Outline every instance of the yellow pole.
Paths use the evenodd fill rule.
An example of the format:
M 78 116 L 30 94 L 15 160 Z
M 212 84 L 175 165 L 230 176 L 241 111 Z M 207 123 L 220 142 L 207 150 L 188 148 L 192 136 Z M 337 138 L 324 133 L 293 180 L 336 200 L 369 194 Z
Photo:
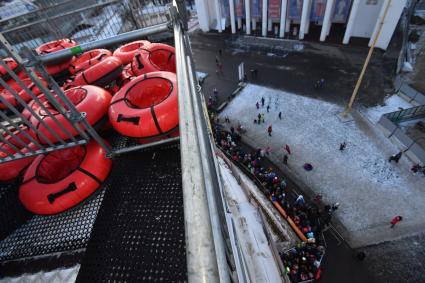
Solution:
M 369 63 L 378 39 L 381 33 L 385 18 L 386 18 L 392 0 L 388 0 L 387 4 L 385 8 L 384 13 L 381 19 L 375 36 L 367 56 L 361 72 L 356 84 L 356 85 L 349 102 L 345 109 L 344 113 L 343 111 L 343 116 L 347 116 L 349 112 L 350 112 L 355 99 L 357 95 L 365 73 Z

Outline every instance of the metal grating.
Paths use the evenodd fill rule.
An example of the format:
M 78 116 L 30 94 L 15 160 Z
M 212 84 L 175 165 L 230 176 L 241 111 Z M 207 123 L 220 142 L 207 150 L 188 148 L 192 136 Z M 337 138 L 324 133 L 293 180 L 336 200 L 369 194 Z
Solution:
M 7 237 L 11 233 L 18 227 L 27 221 L 32 215 L 27 211 L 24 208 L 20 203 L 18 199 L 18 182 L 14 183 L 8 183 L 0 184 L 0 241 Z M 3 251 L 1 247 L 1 241 L 0 243 L 0 262 L 2 259 L 1 254 L 3 254 Z
M 25 223 L 0 242 L 0 261 L 32 257 L 54 253 L 77 250 L 86 247 L 97 213 L 102 201 L 105 190 L 100 190 L 98 194 L 92 196 L 92 198 L 81 205 L 61 214 L 49 216 L 34 216 Z M 8 221 L 4 216 L 0 216 L 0 226 Z M 22 207 L 16 194 L 15 206 Z M 14 216 L 9 214 L 9 218 Z
M 116 159 L 110 187 L 107 191 L 96 221 L 77 280 L 79 282 L 109 282 L 116 281 L 139 282 L 186 282 L 185 234 L 184 229 L 183 200 L 181 179 L 180 156 L 178 145 L 149 152 L 135 152 Z

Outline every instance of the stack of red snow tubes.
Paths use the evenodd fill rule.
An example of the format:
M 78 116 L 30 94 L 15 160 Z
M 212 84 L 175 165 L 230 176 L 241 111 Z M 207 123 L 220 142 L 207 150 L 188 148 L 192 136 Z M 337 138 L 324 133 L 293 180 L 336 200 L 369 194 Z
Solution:
M 108 121 L 117 133 L 141 143 L 147 143 L 179 135 L 178 126 L 179 122 L 175 54 L 174 47 L 164 44 L 140 40 L 125 44 L 112 52 L 106 49 L 95 49 L 67 59 L 51 62 L 45 65 L 47 72 L 56 78 L 65 78 L 61 86 L 65 94 L 79 112 L 84 112 L 86 121 L 96 128 Z M 111 171 L 112 161 L 106 157 L 105 149 L 93 140 L 86 144 L 0 164 L 0 182 L 7 182 L 19 177 L 23 180 L 19 190 L 19 197 L 24 206 L 33 213 L 43 215 L 56 214 L 67 210 L 81 203 L 100 188 Z M 11 104 L 19 110 L 25 101 L 32 111 L 23 108 L 22 114 L 41 134 L 36 134 L 31 128 L 21 127 L 17 132 L 10 132 L 13 136 L 4 134 L 3 138 L 12 144 L 0 143 L 2 158 L 6 157 L 6 152 L 12 155 L 18 155 L 17 149 L 22 153 L 38 150 L 40 145 L 59 142 L 58 138 L 65 140 L 70 134 L 76 138 L 79 134 L 68 121 L 22 71 L 13 59 L 7 57 L 4 62 L 22 81 L 23 85 L 15 81 L 4 68 L 0 67 L 0 77 L 7 82 L 8 88 L 0 87 L 0 95 L 8 102 L 0 104 L 0 109 L 9 109 Z M 44 44 L 35 49 L 38 54 L 43 55 L 69 48 L 78 48 L 76 42 L 70 39 L 61 39 Z M 30 89 L 42 104 L 36 103 L 26 89 Z M 57 120 L 69 133 L 64 132 L 58 125 Z M 59 103 L 67 110 L 67 106 L 58 98 Z M 46 81 L 40 76 L 41 82 L 48 88 Z M 57 135 L 52 135 L 48 129 L 52 129 Z M 54 118 L 46 114 L 47 109 Z

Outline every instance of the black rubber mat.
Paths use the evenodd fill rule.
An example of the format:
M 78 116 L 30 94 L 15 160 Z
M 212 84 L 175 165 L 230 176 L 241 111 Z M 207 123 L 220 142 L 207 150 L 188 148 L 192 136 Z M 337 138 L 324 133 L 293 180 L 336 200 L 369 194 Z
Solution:
M 54 253 L 74 251 L 85 248 L 90 237 L 90 233 L 103 198 L 104 189 L 90 199 L 78 206 L 70 210 L 60 214 L 49 216 L 31 216 L 29 212 L 25 223 L 20 223 L 20 226 L 1 241 L 0 242 L 0 262 L 7 260 L 14 260 L 24 258 L 28 258 L 46 255 Z M 14 200 L 14 204 L 9 206 L 19 212 L 21 205 L 17 197 L 9 199 Z M 5 215 L 0 215 L 1 225 L 8 222 Z M 9 214 L 9 219 L 14 216 Z
M 76 282 L 186 282 L 186 266 L 183 203 L 180 163 L 180 154 L 177 145 L 166 148 L 143 152 L 134 152 L 121 156 L 114 161 L 114 168 L 111 178 L 111 184 L 105 194 L 102 206 L 99 211 L 85 255 Z

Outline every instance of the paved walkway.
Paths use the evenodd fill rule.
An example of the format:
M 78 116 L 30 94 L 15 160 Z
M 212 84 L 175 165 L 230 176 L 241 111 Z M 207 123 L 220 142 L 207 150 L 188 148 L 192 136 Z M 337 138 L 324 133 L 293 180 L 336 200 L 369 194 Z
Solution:
M 303 52 L 292 52 L 282 56 L 276 56 L 270 53 L 266 54 L 260 54 L 256 52 L 245 52 L 241 50 L 229 48 L 225 40 L 231 40 L 231 36 L 216 34 L 204 34 L 196 32 L 190 35 L 193 53 L 197 70 L 209 74 L 208 80 L 204 87 L 204 94 L 212 94 L 212 89 L 217 86 L 221 94 L 220 99 L 226 99 L 235 88 L 238 81 L 238 66 L 241 62 L 245 62 L 245 70 L 249 80 L 256 84 L 276 88 L 306 96 L 312 97 L 344 105 L 349 99 L 367 53 L 367 48 L 325 44 L 309 43 L 303 43 Z M 369 106 L 382 102 L 385 95 L 384 89 L 388 87 L 383 75 L 391 71 L 383 67 L 382 53 L 377 50 L 374 54 L 373 59 L 367 72 L 357 101 Z M 313 92 L 314 82 L 321 78 L 326 78 L 326 88 L 319 92 Z M 222 56 L 218 56 L 219 61 L 223 64 L 223 74 L 216 75 L 215 59 L 219 49 L 222 49 Z M 250 70 L 254 68 L 258 70 L 258 79 L 251 80 Z

